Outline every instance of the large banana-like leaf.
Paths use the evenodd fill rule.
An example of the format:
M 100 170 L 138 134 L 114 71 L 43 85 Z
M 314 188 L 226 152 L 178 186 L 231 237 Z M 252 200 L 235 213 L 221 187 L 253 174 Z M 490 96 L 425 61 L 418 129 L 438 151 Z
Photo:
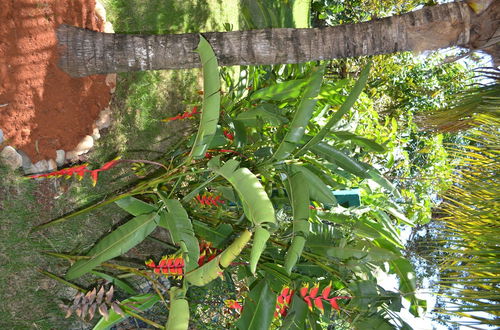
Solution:
M 299 259 L 305 244 L 309 231 L 309 195 L 308 183 L 305 176 L 300 171 L 293 174 L 289 177 L 290 184 L 289 185 L 289 198 L 290 198 L 293 210 L 293 236 L 291 244 L 285 256 L 285 260 L 284 267 L 288 274 L 290 274 L 293 267 Z
M 67 272 L 66 279 L 74 279 L 90 271 L 95 267 L 99 265 L 103 262 L 123 254 L 141 242 L 156 228 L 159 216 L 156 212 L 146 214 L 142 214 L 122 225 L 98 242 L 87 254 L 90 258 L 77 261 Z
M 187 299 L 185 299 L 185 292 L 183 289 L 174 286 L 169 290 L 170 302 L 170 307 L 169 314 L 166 326 L 166 330 L 187 330 L 189 325 L 189 317 L 190 319 L 189 307 Z
M 336 205 L 337 202 L 332 191 L 318 176 L 308 169 L 306 167 L 292 164 L 289 169 L 294 173 L 300 172 L 303 176 L 305 181 L 304 189 L 308 188 L 309 196 L 312 199 L 325 204 Z
M 209 163 L 209 167 L 229 181 L 237 192 L 242 202 L 245 214 L 250 221 L 255 225 L 266 223 L 276 223 L 275 214 L 273 206 L 263 187 L 256 176 L 246 168 L 238 168 L 239 162 L 232 159 L 227 161 L 221 168 L 219 164 L 219 158 L 213 158 Z
M 131 196 L 128 196 L 115 202 L 118 206 L 127 212 L 134 216 L 138 216 L 143 214 L 148 213 L 154 212 L 157 208 L 153 205 L 149 204 Z
M 391 193 L 393 193 L 396 198 L 402 198 L 402 197 L 398 189 L 388 180 L 380 173 L 377 169 L 370 165 L 365 163 L 361 163 L 361 164 L 367 171 L 368 176 L 374 181 L 382 187 L 386 189 Z
M 250 126 L 255 127 L 259 125 L 263 122 L 267 123 L 273 126 L 278 126 L 288 122 L 287 118 L 279 114 L 279 109 L 276 105 L 265 103 L 241 113 L 236 117 L 236 121 L 242 122 L 246 126 Z
M 255 273 L 258 262 L 262 253 L 265 249 L 267 240 L 269 239 L 270 235 L 269 231 L 261 226 L 258 226 L 255 231 L 254 239 L 251 252 L 250 259 L 250 269 L 253 274 Z
M 273 157 L 276 160 L 282 160 L 288 157 L 294 150 L 302 138 L 313 113 L 317 102 L 316 98 L 320 90 L 325 67 L 320 67 L 315 69 L 312 74 L 301 100 L 295 113 L 289 129 L 283 140 L 278 147 Z
M 231 263 L 241 252 L 250 239 L 252 235 L 251 231 L 245 230 L 237 239 L 218 256 L 202 266 L 186 274 L 185 278 L 190 284 L 198 286 L 204 286 L 221 275 L 224 268 L 228 267 Z
M 330 131 L 335 124 L 349 111 L 356 101 L 364 88 L 367 82 L 368 77 L 371 65 L 369 62 L 362 71 L 359 78 L 350 93 L 346 100 L 341 107 L 318 133 L 301 148 L 297 154 L 297 156 L 301 156 L 314 146 L 321 142 L 324 138 Z
M 159 301 L 160 301 L 160 297 L 156 294 L 144 294 L 142 295 L 134 296 L 124 300 L 120 304 L 121 308 L 126 314 L 129 310 L 134 312 L 139 311 L 143 311 L 147 310 L 153 306 Z M 114 325 L 124 320 L 129 317 L 128 315 L 122 316 L 117 313 L 112 309 L 108 310 L 109 315 L 108 319 L 101 318 L 98 323 L 94 326 L 93 330 L 103 330 L 111 328 Z
M 209 43 L 200 35 L 200 39 L 197 51 L 199 52 L 203 68 L 203 78 L 204 82 L 203 86 L 204 90 L 204 97 L 202 111 L 199 128 L 192 149 L 188 158 L 200 158 L 204 157 L 206 151 L 217 130 L 217 124 L 219 119 L 220 105 L 220 80 L 217 59 Z
M 192 224 L 187 213 L 180 202 L 177 200 L 171 199 L 167 199 L 161 194 L 166 210 L 159 213 L 160 218 L 159 223 L 160 226 L 166 229 L 170 232 L 173 241 L 176 245 L 180 245 L 182 241 L 187 248 L 186 273 L 198 267 L 199 251 L 199 243 L 194 233 Z
M 369 176 L 366 169 L 359 163 L 355 160 L 344 154 L 328 144 L 321 142 L 311 147 L 311 151 L 318 156 L 332 163 L 349 172 L 362 178 L 368 178 Z
M 302 298 L 295 294 L 292 299 L 292 303 L 287 312 L 287 315 L 283 321 L 282 330 L 301 330 L 306 328 L 306 323 L 305 325 L 308 310 L 308 306 Z
M 239 195 L 243 205 L 244 212 L 247 217 L 256 227 L 256 234 L 254 242 L 255 247 L 252 248 L 250 259 L 252 272 L 255 272 L 256 266 L 261 254 L 264 250 L 268 239 L 270 235 L 266 228 L 262 227 L 265 223 L 276 223 L 274 208 L 267 194 L 256 176 L 246 168 L 238 168 L 239 162 L 234 160 L 230 160 L 220 167 L 219 162 L 219 157 L 209 163 L 210 168 L 222 176 L 230 182 Z
M 276 304 L 276 295 L 270 288 L 266 279 L 261 279 L 251 290 L 246 300 L 245 298 L 243 313 L 236 323 L 236 328 L 244 330 L 254 330 L 269 329 L 272 322 Z

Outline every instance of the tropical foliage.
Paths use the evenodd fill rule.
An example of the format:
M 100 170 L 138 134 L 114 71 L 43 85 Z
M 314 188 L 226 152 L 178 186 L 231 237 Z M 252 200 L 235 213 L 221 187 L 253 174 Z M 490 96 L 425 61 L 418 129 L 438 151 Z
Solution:
M 357 328 L 382 327 L 410 327 L 396 314 L 402 309 L 402 299 L 408 300 L 412 314 L 419 315 L 426 303 L 416 297 L 415 273 L 411 264 L 403 255 L 404 246 L 399 234 L 403 225 L 413 226 L 413 220 L 406 217 L 396 201 L 403 196 L 377 168 L 377 157 L 387 152 L 383 132 L 391 133 L 393 128 L 381 132 L 376 140 L 356 134 L 350 123 L 355 114 L 353 107 L 362 112 L 368 97 L 363 91 L 369 77 L 370 64 L 366 65 L 356 81 L 324 82 L 325 67 L 311 64 L 268 68 L 247 68 L 238 82 L 223 72 L 226 91 L 221 93 L 218 67 L 213 51 L 202 37 L 198 50 L 203 63 L 204 89 L 198 133 L 183 147 L 169 154 L 169 162 L 151 172 L 135 186 L 105 201 L 40 226 L 36 230 L 72 219 L 76 215 L 113 202 L 133 217 L 103 237 L 84 255 L 49 253 L 73 262 L 64 278 L 54 277 L 67 284 L 88 273 L 113 280 L 116 287 L 130 294 L 130 286 L 121 279 L 132 276 L 142 277 L 153 283 L 153 291 L 145 296 L 134 294 L 111 309 L 98 308 L 102 318 L 94 328 L 105 328 L 131 315 L 157 327 L 164 326 L 138 314 L 158 302 L 170 304 L 166 329 L 187 329 L 191 315 L 198 324 L 209 321 L 196 314 L 197 306 L 189 306 L 192 291 L 201 292 L 195 287 L 210 287 L 215 283 L 225 283 L 237 288 L 238 296 L 227 296 L 226 306 L 234 310 L 237 327 L 243 329 L 274 327 L 293 328 L 320 328 L 324 325 L 348 323 Z M 142 265 L 112 259 L 122 256 L 142 242 L 154 232 L 167 230 L 170 254 L 145 260 Z M 399 291 L 388 291 L 377 284 L 376 273 L 395 274 L 399 280 Z M 361 192 L 361 201 L 345 204 L 342 191 L 358 187 Z M 182 120 L 197 115 L 194 111 L 168 120 Z M 169 277 L 170 289 L 161 282 L 164 277 Z M 80 316 L 89 314 L 80 309 Z

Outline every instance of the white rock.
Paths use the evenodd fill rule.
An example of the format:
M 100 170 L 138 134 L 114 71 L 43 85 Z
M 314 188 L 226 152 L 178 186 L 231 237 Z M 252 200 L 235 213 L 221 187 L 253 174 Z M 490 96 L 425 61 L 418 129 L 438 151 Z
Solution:
M 103 5 L 98 1 L 97 1 L 95 5 L 95 11 L 96 15 L 104 21 L 106 21 L 106 11 Z
M 66 155 L 66 160 L 69 160 L 71 162 L 77 161 L 78 160 L 78 156 L 76 152 L 74 151 L 68 151 L 67 153 L 66 151 L 65 157 Z
M 27 172 L 27 174 L 36 174 L 41 173 L 48 172 L 49 168 L 47 160 L 42 160 L 32 165 L 30 169 Z
M 64 150 L 56 150 L 56 162 L 58 166 L 60 166 L 64 165 L 66 158 L 66 154 Z
M 104 31 L 106 33 L 113 33 L 115 32 L 113 26 L 110 22 L 105 22 Z
M 99 117 L 96 121 L 95 123 L 96 127 L 100 130 L 109 127 L 111 124 L 111 111 L 109 107 L 107 107 L 102 111 L 100 112 Z
M 25 172 L 29 170 L 33 164 L 32 164 L 31 160 L 27 154 L 21 150 L 16 151 L 21 155 L 22 159 L 22 167 Z
M 49 159 L 47 163 L 48 163 L 48 170 L 49 172 L 53 172 L 57 170 L 57 164 L 55 160 L 53 159 Z
M 98 140 L 101 137 L 100 134 L 99 130 L 96 126 L 93 130 L 92 137 L 94 140 Z
M 0 130 L 0 144 L 3 143 L 4 139 L 3 132 L 1 128 Z
M 77 154 L 75 155 L 81 155 L 88 152 L 93 146 L 94 142 L 94 139 L 89 135 L 88 135 L 84 137 L 84 138 L 76 147 L 73 151 Z
M 22 156 L 12 147 L 11 146 L 7 146 L 1 151 L 0 156 L 1 160 L 8 166 L 14 169 L 16 169 L 22 166 L 23 162 Z
M 113 93 L 116 91 L 117 79 L 117 74 L 107 74 L 106 77 L 105 82 L 107 86 L 111 87 L 111 88 L 110 92 Z

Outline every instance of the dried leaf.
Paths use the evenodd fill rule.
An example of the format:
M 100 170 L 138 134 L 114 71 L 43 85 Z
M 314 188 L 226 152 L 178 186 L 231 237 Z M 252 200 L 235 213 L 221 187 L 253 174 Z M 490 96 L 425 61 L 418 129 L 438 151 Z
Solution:
M 89 306 L 88 304 L 83 304 L 81 307 L 81 318 L 84 319 L 85 319 Z
M 107 304 L 111 304 L 111 303 L 113 296 L 114 292 L 114 288 L 115 287 L 111 286 L 106 294 L 106 299 L 105 299 Z
M 123 311 L 116 302 L 113 302 L 112 305 L 112 309 L 118 314 L 123 317 L 125 317 L 125 313 Z
M 88 292 L 85 296 L 87 303 L 89 303 L 90 304 L 94 302 L 96 295 L 96 288 L 94 288 L 94 289 Z
M 75 306 L 79 305 L 81 298 L 85 295 L 81 292 L 78 292 L 75 296 L 73 302 L 73 306 Z
M 102 297 L 103 299 L 104 293 L 105 291 L 103 286 L 102 286 L 97 294 L 97 296 L 96 303 L 99 304 L 102 302 Z
M 91 305 L 88 312 L 89 320 L 89 321 L 92 320 L 95 314 L 95 312 L 97 308 L 97 303 L 95 303 Z
M 105 305 L 104 303 L 100 305 L 98 311 L 99 309 L 99 313 L 103 316 L 106 321 L 108 320 L 109 316 L 108 309 L 106 305 L 106 303 Z
M 76 315 L 80 318 L 82 317 L 82 307 L 78 307 L 75 311 Z

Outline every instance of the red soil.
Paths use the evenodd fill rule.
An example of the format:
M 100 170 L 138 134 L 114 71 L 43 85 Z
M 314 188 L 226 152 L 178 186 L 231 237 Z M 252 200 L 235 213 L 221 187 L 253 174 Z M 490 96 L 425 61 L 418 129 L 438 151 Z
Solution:
M 105 76 L 95 76 L 75 79 L 66 74 L 57 67 L 57 39 L 54 31 L 58 25 L 64 23 L 95 30 L 103 31 L 104 22 L 94 14 L 95 0 L 0 0 L 0 127 L 3 131 L 6 139 L 4 143 L 26 152 L 34 162 L 43 159 L 55 158 L 57 149 L 73 150 L 85 135 L 91 135 L 93 123 L 101 110 L 108 105 L 111 97 L 110 89 L 105 83 Z

